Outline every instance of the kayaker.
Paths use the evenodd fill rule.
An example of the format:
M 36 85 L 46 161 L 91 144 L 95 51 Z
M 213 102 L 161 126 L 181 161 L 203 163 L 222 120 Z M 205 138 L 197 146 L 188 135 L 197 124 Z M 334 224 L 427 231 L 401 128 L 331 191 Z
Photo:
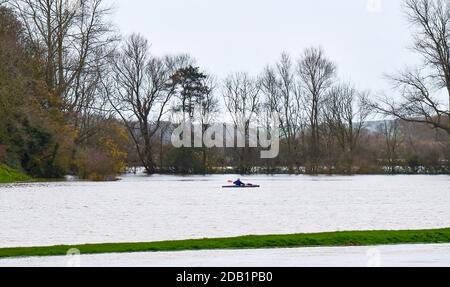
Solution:
M 241 187 L 241 186 L 245 186 L 245 183 L 244 183 L 239 179 L 233 183 L 235 185 Z

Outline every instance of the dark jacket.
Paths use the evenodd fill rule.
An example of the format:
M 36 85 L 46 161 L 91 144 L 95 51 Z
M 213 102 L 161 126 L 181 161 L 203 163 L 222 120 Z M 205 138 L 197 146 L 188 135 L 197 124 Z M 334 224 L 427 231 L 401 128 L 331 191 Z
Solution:
M 233 184 L 237 186 L 244 186 L 245 185 L 242 181 L 238 180 L 233 183 Z

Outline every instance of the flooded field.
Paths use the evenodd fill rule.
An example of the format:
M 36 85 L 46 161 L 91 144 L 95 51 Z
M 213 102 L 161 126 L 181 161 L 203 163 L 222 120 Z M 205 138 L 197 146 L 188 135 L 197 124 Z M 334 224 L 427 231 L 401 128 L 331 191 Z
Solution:
M 147 177 L 130 175 L 117 182 L 100 183 L 82 182 L 39 183 L 11 185 L 0 185 L 0 247 L 9 247 L 68 244 L 120 242 L 142 242 L 177 239 L 213 237 L 224 237 L 254 234 L 280 234 L 348 230 L 411 229 L 430 229 L 450 226 L 450 176 L 356 176 L 352 177 L 328 176 L 311 177 L 305 176 L 253 176 L 241 180 L 262 186 L 258 189 L 221 189 L 233 176 L 182 177 L 164 176 Z

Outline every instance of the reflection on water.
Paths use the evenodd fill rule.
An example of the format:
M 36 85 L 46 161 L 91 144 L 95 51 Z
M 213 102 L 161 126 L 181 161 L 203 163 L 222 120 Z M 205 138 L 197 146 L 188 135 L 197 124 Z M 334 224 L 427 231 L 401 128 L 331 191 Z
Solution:
M 0 216 L 1 220 L 0 247 L 112 242 L 135 242 L 191 238 L 220 237 L 254 234 L 278 234 L 346 230 L 390 229 L 412 229 L 450 227 L 450 184 L 448 176 L 320 176 L 316 177 L 300 176 L 258 176 L 242 177 L 242 181 L 262 185 L 259 189 L 225 190 L 220 187 L 239 176 L 230 175 L 180 177 L 172 176 L 156 176 L 150 177 L 127 175 L 117 182 L 67 182 L 33 183 L 0 186 Z

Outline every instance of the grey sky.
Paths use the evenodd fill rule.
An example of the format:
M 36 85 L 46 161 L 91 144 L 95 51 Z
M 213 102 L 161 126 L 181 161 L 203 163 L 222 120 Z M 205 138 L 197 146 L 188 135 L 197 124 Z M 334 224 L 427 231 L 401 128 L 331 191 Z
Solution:
M 115 21 L 124 34 L 138 32 L 147 37 L 152 44 L 152 52 L 158 55 L 180 53 L 188 53 L 195 57 L 201 67 L 221 78 L 232 72 L 247 71 L 253 74 L 259 73 L 267 64 L 272 63 L 278 59 L 282 51 L 288 52 L 294 57 L 299 56 L 304 48 L 311 46 L 322 46 L 330 58 L 338 64 L 341 79 L 353 81 L 359 88 L 377 90 L 387 87 L 383 74 L 394 72 L 415 61 L 408 49 L 411 42 L 411 33 L 403 13 L 400 0 L 347 0 L 342 1 L 330 0 L 108 0 L 115 5 Z

